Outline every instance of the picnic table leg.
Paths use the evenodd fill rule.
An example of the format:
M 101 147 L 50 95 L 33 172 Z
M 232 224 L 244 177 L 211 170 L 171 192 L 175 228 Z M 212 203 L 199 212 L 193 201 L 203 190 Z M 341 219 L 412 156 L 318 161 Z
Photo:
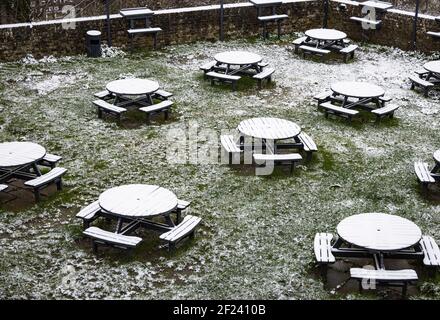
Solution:
M 32 168 L 33 168 L 35 173 L 37 176 L 41 176 L 42 175 L 40 169 L 39 169 L 37 164 L 35 163 L 33 163 Z
M 121 218 L 119 218 L 117 222 L 116 231 L 115 233 L 119 234 L 121 231 L 123 223 Z
M 171 218 L 169 214 L 167 215 L 164 216 L 164 217 L 167 224 L 171 227 L 175 227 L 175 225 Z
M 343 103 L 342 102 L 342 107 L 343 107 L 347 104 L 348 98 L 347 96 L 344 96 Z

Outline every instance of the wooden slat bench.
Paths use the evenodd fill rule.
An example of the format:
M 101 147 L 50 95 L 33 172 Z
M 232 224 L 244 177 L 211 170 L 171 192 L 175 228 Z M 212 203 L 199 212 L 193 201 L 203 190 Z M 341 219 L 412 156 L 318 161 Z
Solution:
M 179 199 L 178 198 L 178 202 L 176 210 L 175 209 L 176 215 L 176 224 L 179 224 L 181 220 L 181 216 L 182 212 L 188 209 L 191 203 L 191 202 Z
M 269 84 L 271 81 L 272 75 L 275 71 L 276 70 L 272 68 L 268 68 L 263 71 L 253 76 L 254 79 L 258 80 L 258 88 L 261 89 L 262 87 L 262 82 L 263 80 L 267 80 Z
M 204 73 L 204 78 L 206 79 L 207 76 L 206 75 L 208 72 L 213 71 L 215 66 L 216 66 L 217 62 L 218 61 L 210 61 L 199 67 Z
M 148 28 L 131 29 L 127 30 L 127 31 L 130 37 L 131 47 L 132 49 L 133 47 L 133 43 L 132 43 L 134 35 L 139 34 L 152 34 L 153 36 L 153 46 L 155 50 L 157 47 L 157 34 L 162 31 L 162 29 L 158 27 L 150 27 Z
M 421 184 L 423 191 L 427 191 L 428 185 L 431 184 L 435 183 L 435 179 L 432 176 L 427 163 L 419 162 L 415 162 L 414 165 L 414 169 L 417 176 Z
M 132 236 L 128 236 L 107 231 L 101 229 L 97 227 L 90 227 L 82 232 L 84 235 L 92 239 L 93 247 L 93 251 L 97 253 L 98 244 L 107 245 L 122 249 L 131 249 L 136 247 L 142 242 L 142 238 Z
M 333 263 L 335 262 L 335 258 L 332 253 L 331 250 L 332 247 L 331 242 L 334 236 L 330 233 L 318 233 L 315 235 L 314 242 L 314 251 L 316 259 L 318 263 L 323 264 Z
M 333 93 L 332 91 L 324 91 L 326 92 L 322 92 L 314 96 L 313 99 L 317 100 L 318 104 L 318 110 L 320 106 L 320 104 L 325 102 L 330 101 Z
M 41 176 L 31 180 L 25 182 L 24 184 L 29 187 L 33 188 L 35 196 L 36 201 L 40 201 L 40 190 L 46 187 L 52 183 L 56 183 L 57 187 L 57 191 L 62 189 L 62 177 L 67 171 L 67 169 L 58 167 L 53 169 L 47 173 Z
M 391 99 L 393 98 L 385 96 L 381 96 L 380 98 L 379 96 L 379 100 L 381 103 L 382 107 L 386 106 L 385 105 L 385 103 L 387 103 L 393 100 Z
M 422 88 L 424 92 L 425 97 L 427 97 L 431 88 L 434 87 L 434 84 L 423 79 L 419 77 L 411 75 L 409 78 L 411 82 L 411 90 L 414 90 L 416 86 Z
M 382 24 L 382 21 L 380 20 L 374 21 L 376 20 L 370 20 L 366 18 L 356 17 L 352 16 L 351 18 L 350 16 L 350 20 L 357 22 L 366 23 L 371 24 L 375 26 L 378 26 Z
M 179 224 L 171 230 L 167 232 L 160 235 L 160 239 L 164 241 L 168 242 L 168 248 L 169 250 L 175 247 L 175 245 L 186 237 L 193 238 L 195 233 L 196 228 L 201 221 L 201 218 L 190 215 L 187 215 L 180 224 Z
M 211 78 L 211 85 L 214 85 L 215 81 L 229 83 L 232 85 L 232 89 L 235 90 L 236 90 L 237 86 L 237 82 L 242 78 L 240 76 L 223 74 L 212 71 L 206 74 L 207 77 Z
M 165 120 L 168 120 L 171 107 L 174 103 L 169 100 L 165 100 L 161 102 L 153 105 L 140 108 L 139 110 L 145 113 L 146 113 L 146 121 L 149 122 L 150 120 L 151 115 L 154 114 L 163 112 L 165 116 Z
M 318 150 L 317 146 L 313 140 L 309 135 L 304 132 L 301 132 L 298 136 L 298 138 L 303 145 L 303 149 L 306 154 L 306 161 L 310 161 L 312 159 L 313 153 L 318 151 Z
M 351 121 L 353 117 L 359 114 L 359 111 L 345 108 L 337 106 L 334 105 L 329 102 L 325 102 L 325 103 L 320 104 L 320 107 L 324 109 L 325 113 L 325 117 L 328 118 L 328 115 L 331 114 L 338 116 L 340 116 L 346 118 L 350 121 Z
M 440 32 L 436 32 L 428 31 L 427 34 L 435 38 L 440 38 Z
M 46 166 L 51 168 L 52 169 L 56 166 L 58 162 L 62 160 L 62 157 L 60 156 L 47 153 L 46 154 L 44 157 L 38 164 L 42 166 Z
M 173 96 L 173 93 L 168 92 L 160 89 L 153 93 L 152 98 L 164 101 L 165 100 L 167 100 Z
M 277 163 L 281 164 L 285 163 L 290 165 L 290 172 L 294 172 L 295 164 L 301 161 L 302 160 L 302 156 L 300 154 L 296 153 L 292 153 L 290 154 L 253 154 L 253 158 L 256 164 L 259 165 L 263 165 L 268 162 L 273 162 L 271 163 L 277 164 Z
M 301 37 L 297 39 L 292 42 L 294 46 L 294 52 L 297 53 L 299 52 L 299 47 L 306 41 L 307 37 L 305 36 L 303 37 Z
M 100 211 L 101 213 L 101 208 L 99 204 L 99 201 L 95 201 L 84 208 L 76 215 L 76 217 L 83 220 L 83 228 L 84 230 L 90 227 L 90 223 L 97 219 L 99 216 Z
M 268 37 L 267 27 L 267 23 L 272 22 L 276 22 L 277 24 L 277 31 L 278 39 L 282 38 L 281 37 L 281 22 L 289 17 L 285 14 L 281 14 L 281 15 L 261 16 L 258 17 L 258 19 L 263 25 L 263 39 L 267 39 Z
M 393 118 L 394 114 L 394 112 L 400 107 L 396 105 L 388 105 L 377 109 L 372 110 L 371 112 L 376 115 L 376 122 L 378 122 L 384 117 L 389 116 L 389 118 Z
M 98 99 L 99 99 L 107 101 L 109 99 L 115 98 L 114 97 L 114 95 L 109 92 L 110 91 L 104 90 L 102 91 L 94 94 L 94 96 Z
M 116 116 L 119 122 L 121 115 L 122 114 L 127 111 L 127 109 L 113 105 L 103 100 L 96 100 L 92 103 L 97 107 L 98 111 L 98 117 L 102 119 L 103 113 L 103 112 Z
M 423 236 L 421 241 L 420 242 L 424 255 L 423 263 L 427 266 L 440 266 L 440 251 L 439 247 L 433 238 L 429 236 Z
M 348 62 L 348 58 L 352 59 L 354 58 L 354 54 L 358 47 L 357 45 L 350 45 L 340 50 L 340 52 L 343 56 L 343 59 L 346 64 Z
M 305 45 L 301 45 L 299 48 L 301 49 L 303 54 L 303 58 L 305 58 L 306 54 L 312 54 L 320 56 L 322 58 L 323 58 L 328 54 L 330 53 L 330 50 L 325 49 L 321 49 Z
M 414 72 L 420 77 L 426 76 L 429 72 L 425 69 L 420 69 L 415 71 Z
M 262 70 L 270 64 L 267 62 L 263 62 L 263 61 L 259 63 L 258 62 L 258 67 Z
M 228 162 L 229 164 L 238 162 L 239 163 L 240 162 L 235 160 L 237 160 L 237 156 L 239 157 L 242 152 L 242 151 L 235 141 L 233 135 L 222 135 L 220 138 L 222 147 L 224 151 L 228 154 Z
M 416 271 L 410 269 L 402 270 L 373 270 L 361 268 L 350 268 L 350 276 L 351 278 L 359 281 L 359 287 L 362 291 L 362 280 L 376 281 L 378 285 L 379 284 L 398 286 L 402 286 L 402 295 L 406 297 L 407 285 L 417 282 L 418 278 Z

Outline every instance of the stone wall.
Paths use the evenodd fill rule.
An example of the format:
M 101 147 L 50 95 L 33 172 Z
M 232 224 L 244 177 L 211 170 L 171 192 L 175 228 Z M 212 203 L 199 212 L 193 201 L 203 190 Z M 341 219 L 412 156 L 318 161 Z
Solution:
M 85 53 L 85 35 L 87 30 L 95 29 L 103 31 L 103 39 L 105 39 L 105 19 L 77 22 L 76 29 L 64 30 L 61 24 L 35 25 L 31 28 L 27 27 L 19 27 L 0 29 L 0 60 L 6 61 L 16 60 L 30 53 L 37 57 L 52 55 L 58 56 Z M 164 31 L 159 34 L 158 41 L 159 47 L 171 44 L 186 43 L 203 40 L 214 41 L 219 38 L 219 10 L 214 9 L 189 12 L 159 13 L 154 17 L 153 26 L 160 26 Z M 322 9 L 320 3 L 312 1 L 287 4 L 283 5 L 280 11 L 289 14 L 290 19 L 282 25 L 285 33 L 297 31 L 302 31 L 320 24 Z M 256 36 L 260 31 L 255 8 L 248 6 L 228 9 L 225 13 L 225 38 L 236 38 Z M 111 20 L 113 46 L 127 47 L 129 43 L 127 33 L 127 24 L 123 19 L 115 18 Z M 152 47 L 152 37 L 144 35 L 137 35 L 134 42 L 135 47 Z
M 382 19 L 382 26 L 377 30 L 364 30 L 359 22 L 350 21 L 350 16 L 356 16 L 361 17 L 361 6 L 347 5 L 347 11 L 338 10 L 338 3 L 332 2 L 330 7 L 329 22 L 328 26 L 346 32 L 352 40 L 397 47 L 406 50 L 412 50 L 413 25 L 414 17 L 410 15 L 390 11 L 385 14 Z M 417 31 L 417 50 L 425 52 L 440 51 L 440 41 L 433 38 L 427 34 L 427 31 L 435 31 L 440 32 L 440 24 L 431 18 L 420 16 L 418 22 Z

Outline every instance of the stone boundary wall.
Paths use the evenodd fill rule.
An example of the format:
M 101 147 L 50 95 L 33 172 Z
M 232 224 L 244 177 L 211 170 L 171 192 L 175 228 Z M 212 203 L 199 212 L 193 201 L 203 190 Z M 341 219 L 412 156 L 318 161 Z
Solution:
M 14 61 L 21 58 L 27 54 L 32 54 L 37 58 L 50 55 L 59 56 L 85 53 L 85 35 L 88 30 L 96 29 L 103 32 L 102 39 L 106 40 L 106 24 L 105 16 L 71 19 L 62 21 L 76 23 L 76 29 L 63 29 L 61 21 L 48 21 L 0 26 L 0 61 Z M 198 41 L 216 41 L 219 36 L 219 29 L 220 11 L 218 5 L 174 9 L 158 10 L 153 20 L 153 26 L 162 28 L 163 32 L 159 33 L 158 40 L 158 47 L 174 44 L 187 43 Z M 279 10 L 289 15 L 289 19 L 283 23 L 283 33 L 290 33 L 296 31 L 303 31 L 321 24 L 322 14 L 322 6 L 320 2 L 313 0 L 287 0 Z M 225 39 L 231 39 L 258 35 L 261 31 L 257 18 L 256 9 L 249 3 L 240 3 L 225 5 Z M 111 20 L 113 46 L 125 48 L 129 45 L 129 39 L 127 33 L 127 22 L 118 14 L 113 14 Z M 147 35 L 136 35 L 134 43 L 135 47 L 152 47 L 152 37 Z

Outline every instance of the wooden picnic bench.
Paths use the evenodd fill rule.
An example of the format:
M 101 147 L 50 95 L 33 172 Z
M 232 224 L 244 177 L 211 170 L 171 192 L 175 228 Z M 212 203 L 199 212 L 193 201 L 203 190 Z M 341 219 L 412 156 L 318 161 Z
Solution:
M 228 157 L 228 162 L 229 164 L 233 163 L 233 164 L 237 163 L 241 162 L 236 160 L 237 156 L 239 157 L 242 152 L 241 148 L 239 147 L 234 139 L 233 135 L 222 135 L 220 138 L 222 147 L 225 152 L 227 153 Z
M 254 79 L 258 80 L 258 88 L 261 89 L 262 87 L 262 82 L 263 80 L 267 80 L 270 84 L 272 75 L 275 71 L 276 70 L 272 68 L 268 68 L 253 76 Z
M 343 55 L 343 59 L 345 63 L 347 63 L 349 58 L 354 59 L 354 54 L 358 47 L 357 45 L 349 45 L 349 46 L 342 48 L 339 52 Z
M 207 77 L 211 78 L 211 85 L 214 85 L 215 82 L 222 82 L 229 83 L 232 85 L 232 89 L 235 91 L 237 88 L 237 83 L 241 78 L 241 76 L 225 74 L 216 72 L 215 71 L 211 71 L 207 73 L 206 74 Z
M 161 89 L 158 90 L 152 94 L 152 98 L 154 99 L 163 100 L 161 101 L 167 100 L 173 96 L 173 93 L 171 93 Z
M 46 153 L 46 154 L 43 159 L 38 162 L 39 165 L 44 166 L 50 167 L 52 169 L 56 166 L 58 162 L 62 160 L 62 157 L 57 155 Z
M 76 216 L 76 217 L 83 220 L 83 228 L 84 230 L 90 227 L 90 223 L 97 219 L 98 218 L 100 213 L 101 213 L 101 208 L 99 204 L 99 200 L 98 200 L 83 208 Z
M 334 105 L 330 102 L 326 102 L 319 105 L 323 110 L 324 108 L 325 116 L 327 119 L 330 113 L 331 114 L 342 117 L 347 119 L 351 122 L 352 118 L 360 113 L 359 112 L 359 111 L 341 107 Z
M 115 116 L 120 122 L 121 115 L 128 110 L 125 108 L 114 105 L 103 100 L 96 100 L 92 103 L 97 107 L 98 111 L 98 117 L 102 119 L 103 113 L 106 113 Z
M 415 162 L 414 165 L 414 169 L 417 176 L 421 184 L 422 188 L 423 191 L 427 191 L 428 185 L 436 182 L 434 178 L 432 177 L 431 172 L 429 168 L 427 163 L 419 162 Z
M 395 105 L 388 105 L 377 109 L 371 110 L 371 114 L 372 113 L 376 115 L 376 122 L 380 122 L 381 119 L 387 116 L 390 118 L 393 118 L 394 114 L 394 113 L 398 108 L 399 110 L 399 106 Z
M 413 90 L 416 88 L 414 87 L 419 87 L 423 89 L 425 97 L 427 97 L 429 93 L 429 90 L 434 87 L 434 84 L 421 78 L 416 76 L 410 75 L 409 78 L 411 82 L 411 90 Z
M 98 244 L 107 245 L 122 249 L 131 249 L 136 247 L 142 242 L 141 238 L 133 236 L 128 236 L 107 231 L 101 229 L 97 227 L 90 227 L 83 231 L 84 235 L 92 239 L 93 251 L 96 253 L 98 249 Z
M 274 154 L 270 153 L 268 154 L 253 154 L 253 158 L 256 164 L 258 165 L 262 165 L 266 164 L 267 166 L 267 162 L 271 162 L 275 164 L 286 164 L 290 165 L 290 170 L 291 174 L 294 170 L 295 166 L 295 164 L 300 162 L 302 160 L 302 156 L 301 155 L 297 153 L 283 154 Z
M 115 98 L 115 96 L 107 90 L 104 90 L 94 94 L 94 97 L 98 99 L 107 101 Z
M 306 161 L 311 161 L 313 154 L 313 153 L 318 151 L 317 145 L 309 135 L 302 131 L 297 137 L 299 140 L 303 145 L 303 150 L 306 154 Z
M 151 115 L 164 112 L 165 120 L 168 120 L 171 107 L 174 103 L 169 100 L 165 100 L 157 104 L 154 104 L 150 106 L 146 106 L 139 109 L 141 111 L 145 113 L 146 113 L 146 119 L 147 123 L 150 121 Z
M 57 190 L 62 190 L 62 177 L 67 171 L 67 169 L 58 167 L 53 169 L 47 173 L 34 179 L 25 182 L 24 185 L 33 188 L 36 201 L 40 201 L 40 190 L 46 187 L 52 183 L 56 183 Z
M 182 212 L 186 211 L 189 207 L 191 203 L 191 202 L 179 199 L 178 200 L 177 208 L 175 209 L 176 215 L 176 224 L 179 224 L 181 219 L 181 216 Z
M 323 264 L 333 263 L 335 262 L 335 258 L 333 255 L 331 250 L 332 248 L 331 242 L 334 236 L 330 233 L 318 233 L 315 235 L 314 242 L 314 251 L 316 259 L 318 263 Z
M 303 46 L 303 43 L 308 39 L 306 38 L 308 37 L 305 36 L 301 37 L 297 39 L 296 39 L 292 42 L 294 46 L 294 52 L 297 53 L 299 52 L 299 49 L 302 44 Z
M 420 242 L 424 255 L 423 263 L 427 266 L 433 266 L 437 267 L 440 266 L 440 251 L 439 247 L 433 238 L 429 236 L 423 236 Z
M 201 218 L 190 215 L 186 215 L 182 222 L 173 228 L 169 231 L 160 235 L 160 239 L 168 243 L 168 249 L 170 250 L 175 247 L 177 243 L 178 243 L 182 240 L 187 237 L 193 238 L 195 234 L 195 230 L 198 225 L 201 222 Z
M 305 58 L 306 54 L 313 54 L 319 56 L 323 59 L 325 56 L 331 52 L 330 50 L 313 47 L 306 45 L 301 45 L 299 48 L 301 49 L 303 54 L 303 58 Z
M 386 270 L 382 269 L 378 270 L 374 270 L 361 268 L 350 268 L 350 278 L 354 279 L 359 281 L 359 286 L 360 292 L 363 288 L 362 285 L 362 281 L 367 280 L 376 282 L 378 284 L 384 284 L 390 286 L 397 286 L 402 287 L 402 296 L 405 297 L 406 295 L 408 283 L 409 284 L 417 283 L 418 279 L 417 273 L 413 270 L 409 269 L 401 270 Z
M 277 31 L 278 39 L 282 38 L 281 37 L 281 25 L 282 21 L 288 18 L 288 15 L 284 14 L 274 14 L 276 15 L 264 16 L 259 16 L 258 19 L 263 26 L 263 39 L 267 39 L 269 38 L 269 34 L 267 30 L 267 24 L 271 22 L 273 22 L 277 23 Z

